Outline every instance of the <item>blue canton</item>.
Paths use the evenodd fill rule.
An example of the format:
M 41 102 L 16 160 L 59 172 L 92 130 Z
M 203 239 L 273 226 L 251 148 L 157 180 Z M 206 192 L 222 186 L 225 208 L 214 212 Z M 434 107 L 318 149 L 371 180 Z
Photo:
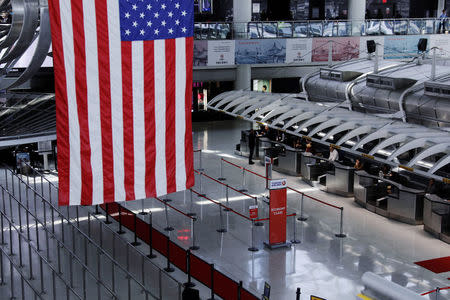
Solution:
M 119 0 L 120 6 L 120 19 L 121 41 L 128 41 L 169 39 L 193 36 L 194 22 L 194 8 L 192 0 Z

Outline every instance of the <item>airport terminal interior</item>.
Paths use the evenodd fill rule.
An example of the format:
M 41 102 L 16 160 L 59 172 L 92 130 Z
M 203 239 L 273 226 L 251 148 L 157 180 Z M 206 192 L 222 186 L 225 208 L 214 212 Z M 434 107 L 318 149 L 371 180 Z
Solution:
M 186 97 L 192 118 L 192 148 L 185 151 L 193 156 L 193 187 L 155 197 L 121 202 L 103 201 L 93 205 L 61 205 L 60 179 L 63 143 L 60 126 L 62 116 L 57 71 L 57 44 L 52 10 L 80 1 L 85 9 L 91 7 L 109 14 L 117 2 L 133 2 L 133 7 L 160 8 L 152 17 L 164 19 L 166 6 L 180 7 L 177 0 L 96 0 L 92 7 L 87 0 L 0 0 L 0 299 L 129 299 L 321 300 L 381 300 L 450 299 L 450 0 L 192 0 L 192 40 L 192 84 Z M 81 46 L 65 42 L 64 49 L 77 52 Z M 153 113 L 167 116 L 168 104 Z M 84 70 L 100 72 L 102 65 L 88 66 Z M 100 31 L 105 26 L 85 21 Z M 114 86 L 106 86 L 114 97 Z

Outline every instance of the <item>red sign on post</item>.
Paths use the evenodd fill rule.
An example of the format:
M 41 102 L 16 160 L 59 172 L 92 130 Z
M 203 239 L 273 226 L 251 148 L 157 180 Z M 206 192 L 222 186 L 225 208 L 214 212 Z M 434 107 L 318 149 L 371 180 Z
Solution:
M 254 205 L 255 206 L 249 206 L 249 215 L 250 219 L 257 219 L 258 217 L 258 206 Z
M 287 187 L 287 183 L 286 179 L 279 179 L 275 180 L 271 180 L 269 185 L 270 193 L 270 197 L 269 234 L 269 242 L 268 246 L 271 248 L 281 247 L 290 245 L 286 243 L 286 215 L 287 193 L 286 189 Z

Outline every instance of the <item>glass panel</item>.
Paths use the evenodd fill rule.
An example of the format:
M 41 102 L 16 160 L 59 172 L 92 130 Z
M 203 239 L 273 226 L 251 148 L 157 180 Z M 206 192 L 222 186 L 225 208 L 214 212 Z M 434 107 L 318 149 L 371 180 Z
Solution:
M 408 21 L 402 20 L 395 20 L 393 21 L 394 25 L 394 33 L 398 35 L 406 35 L 408 32 Z
M 263 23 L 263 37 L 266 38 L 276 38 L 277 36 L 277 23 L 275 22 L 272 22 L 268 23 Z
M 309 25 L 309 36 L 312 37 L 321 37 L 322 35 L 322 22 L 310 22 Z
M 326 37 L 330 37 L 335 35 L 333 33 L 334 29 L 334 22 L 329 22 L 325 21 L 323 25 L 323 36 Z
M 415 20 L 411 19 L 409 23 L 408 31 L 408 35 L 409 34 L 415 35 L 425 33 L 426 29 L 426 21 L 424 20 Z
M 337 36 L 350 36 L 352 32 L 351 33 L 351 29 L 352 23 L 350 22 L 341 21 L 337 23 Z
M 209 25 L 210 24 L 204 23 L 202 24 L 201 25 L 201 39 L 208 39 Z
M 252 22 L 248 24 L 249 32 L 249 38 L 262 38 L 262 23 L 254 23 Z
M 217 23 L 209 23 L 208 26 L 208 39 L 217 39 L 218 33 L 216 29 L 217 25 Z
M 231 33 L 231 24 L 229 23 L 220 23 L 216 26 L 218 26 L 218 31 L 219 39 L 230 39 L 232 38 Z
M 294 25 L 294 31 L 293 36 L 296 37 L 308 37 L 308 26 L 307 22 L 295 22 Z
M 278 22 L 278 37 L 283 37 L 288 38 L 293 36 L 292 29 L 292 23 L 290 22 Z
M 394 21 L 390 20 L 388 21 L 381 21 L 380 24 L 380 30 L 381 34 L 388 35 L 393 35 L 394 33 Z
M 376 20 L 371 20 L 366 22 L 366 35 L 379 35 L 380 33 L 380 21 Z

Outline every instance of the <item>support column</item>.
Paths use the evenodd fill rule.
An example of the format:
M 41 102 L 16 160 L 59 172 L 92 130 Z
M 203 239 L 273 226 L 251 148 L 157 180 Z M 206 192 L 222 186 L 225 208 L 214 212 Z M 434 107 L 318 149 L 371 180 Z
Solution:
M 364 0 L 349 0 L 348 5 L 348 19 L 353 21 L 352 22 L 352 35 L 360 35 L 361 25 L 362 23 L 365 19 L 366 5 L 366 1 Z
M 441 15 L 442 11 L 445 7 L 446 1 L 444 0 L 438 0 L 438 4 L 437 9 L 436 17 L 439 17 Z M 447 14 L 448 16 L 448 11 Z
M 248 38 L 247 33 L 248 27 L 246 23 L 250 22 L 252 17 L 252 0 L 233 0 L 233 11 L 234 33 L 235 39 L 239 37 L 240 38 Z
M 235 90 L 246 90 L 250 91 L 251 89 L 251 65 L 237 65 L 236 68 Z

